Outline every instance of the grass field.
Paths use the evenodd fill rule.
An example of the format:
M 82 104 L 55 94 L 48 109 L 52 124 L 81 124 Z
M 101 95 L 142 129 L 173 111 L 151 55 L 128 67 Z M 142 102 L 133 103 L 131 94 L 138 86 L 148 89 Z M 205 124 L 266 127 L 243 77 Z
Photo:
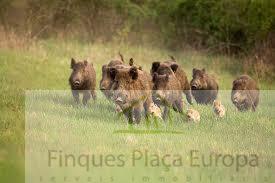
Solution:
M 168 171 L 164 171 L 167 167 L 161 166 L 157 168 L 144 168 L 144 164 L 138 164 L 136 168 L 126 166 L 130 173 L 125 176 L 125 169 L 117 168 L 111 168 L 95 169 L 93 173 L 106 176 L 115 174 L 124 179 L 119 182 L 126 182 L 133 172 L 136 176 L 136 182 L 146 172 L 155 178 L 160 175 L 171 177 L 178 175 L 182 181 L 187 176 L 196 177 L 200 173 L 207 177 L 211 175 L 215 175 L 224 178 L 230 175 L 240 176 L 245 175 L 251 177 L 256 176 L 260 178 L 253 182 L 263 182 L 264 177 L 268 177 L 275 167 L 268 167 L 268 161 L 274 161 L 275 146 L 274 142 L 275 128 L 274 112 L 275 106 L 275 92 L 269 91 L 262 91 L 262 101 L 257 112 L 253 113 L 238 113 L 230 102 L 229 96 L 232 80 L 243 71 L 239 60 L 220 56 L 210 56 L 194 51 L 174 52 L 156 48 L 129 45 L 107 44 L 87 44 L 76 42 L 60 42 L 55 40 L 39 41 L 27 48 L 12 48 L 4 47 L 0 48 L 0 120 L 0 180 L 7 182 L 24 182 L 25 140 L 25 118 L 31 125 L 40 124 L 31 128 L 27 128 L 29 133 L 33 133 L 37 136 L 26 136 L 31 140 L 36 137 L 32 145 L 38 148 L 36 142 L 47 139 L 50 147 L 55 139 L 60 146 L 66 148 L 73 142 L 79 142 L 77 148 L 81 144 L 88 144 L 92 152 L 98 154 L 112 153 L 117 154 L 122 153 L 131 154 L 133 149 L 143 150 L 148 149 L 152 153 L 163 155 L 167 153 L 180 153 L 184 158 L 184 165 L 189 162 L 188 154 L 190 150 L 195 149 L 206 155 L 213 152 L 224 154 L 258 154 L 261 162 L 259 168 L 245 168 L 236 173 L 235 167 L 203 168 L 191 168 L 187 166 L 172 168 Z M 70 57 L 78 59 L 85 58 L 93 62 L 97 72 L 97 84 L 101 77 L 101 66 L 117 55 L 118 51 L 123 52 L 128 60 L 132 56 L 138 65 L 142 65 L 145 70 L 149 71 L 152 61 L 167 59 L 169 54 L 174 55 L 187 73 L 190 80 L 192 67 L 204 67 L 218 78 L 221 90 L 220 96 L 228 111 L 225 119 L 216 120 L 209 106 L 192 106 L 202 113 L 201 123 L 197 125 L 185 123 L 185 119 L 178 114 L 172 112 L 172 127 L 159 120 L 157 129 L 153 124 L 149 127 L 143 123 L 130 131 L 125 119 L 115 114 L 113 104 L 107 101 L 98 90 L 99 99 L 96 103 L 90 102 L 89 107 L 74 107 L 69 91 L 68 80 L 70 73 Z M 274 88 L 274 82 L 268 82 L 260 81 L 261 88 L 266 90 Z M 41 91 L 27 92 L 27 99 L 25 95 L 25 90 L 53 90 L 51 91 Z M 215 180 L 207 182 L 230 182 L 216 178 Z M 40 157 L 33 156 L 32 162 L 36 162 Z M 36 171 L 43 171 L 42 167 Z M 171 133 L 173 130 L 180 133 Z M 192 182 L 201 182 L 197 179 Z M 239 179 L 234 182 L 241 182 Z M 25 107 L 25 98 L 27 102 Z

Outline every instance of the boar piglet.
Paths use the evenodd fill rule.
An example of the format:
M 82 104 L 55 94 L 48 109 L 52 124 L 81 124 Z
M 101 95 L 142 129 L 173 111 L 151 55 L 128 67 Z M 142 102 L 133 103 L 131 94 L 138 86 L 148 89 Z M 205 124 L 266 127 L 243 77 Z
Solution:
M 119 105 L 128 119 L 129 123 L 133 123 L 134 122 L 139 123 L 141 119 L 141 113 L 144 108 L 146 116 L 146 118 L 149 114 L 149 109 L 152 102 L 151 90 L 152 88 L 151 80 L 152 80 L 150 75 L 144 71 L 139 70 L 135 67 L 128 68 L 124 68 L 118 69 L 113 67 L 110 72 L 111 78 L 114 78 L 112 86 L 113 94 L 113 98 L 116 104 Z
M 77 62 L 72 57 L 71 62 L 71 67 L 72 71 L 71 75 L 69 79 L 70 87 L 71 85 L 72 94 L 76 103 L 79 103 L 79 94 L 83 92 L 83 99 L 82 101 L 85 106 L 91 97 L 91 94 L 94 100 L 96 99 L 96 94 L 95 90 L 96 84 L 96 73 L 93 67 L 93 64 L 87 63 L 89 62 L 85 60 L 81 62 Z
M 211 76 L 206 73 L 205 69 L 200 70 L 195 68 L 193 70 L 193 78 L 190 83 L 191 87 L 192 94 L 198 104 L 210 104 L 212 105 L 214 101 L 217 97 L 219 88 L 217 83 L 215 79 Z

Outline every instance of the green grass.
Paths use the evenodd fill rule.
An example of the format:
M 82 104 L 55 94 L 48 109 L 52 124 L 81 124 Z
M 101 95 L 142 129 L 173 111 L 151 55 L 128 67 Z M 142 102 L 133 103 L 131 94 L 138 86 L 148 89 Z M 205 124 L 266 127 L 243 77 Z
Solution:
M 153 122 L 148 127 L 143 120 L 141 125 L 129 128 L 124 117 L 120 117 L 115 113 L 113 104 L 107 100 L 98 92 L 99 98 L 96 103 L 90 102 L 88 107 L 74 107 L 69 91 L 55 91 L 27 93 L 33 95 L 28 95 L 27 112 L 25 116 L 25 90 L 69 90 L 68 79 L 70 72 L 70 57 L 78 59 L 86 58 L 94 63 L 97 74 L 97 84 L 101 77 L 101 66 L 117 55 L 118 51 L 122 52 L 128 60 L 132 56 L 138 65 L 142 65 L 145 70 L 149 71 L 152 61 L 167 59 L 169 54 L 175 56 L 191 79 L 192 67 L 204 67 L 218 78 L 221 90 L 230 90 L 233 79 L 241 73 L 241 67 L 236 64 L 240 61 L 231 58 L 220 56 L 210 56 L 194 51 L 173 52 L 156 48 L 129 45 L 105 44 L 85 44 L 77 42 L 60 42 L 52 40 L 38 42 L 26 49 L 16 49 L 0 48 L 0 135 L 0 180 L 4 182 L 24 182 L 25 143 L 24 139 L 25 131 L 25 119 L 32 121 L 37 121 L 38 126 L 34 126 L 34 131 L 37 135 L 37 142 L 48 133 L 53 137 L 48 139 L 50 143 L 55 140 L 66 147 L 75 141 L 69 141 L 71 135 L 73 140 L 84 144 L 91 143 L 92 152 L 107 154 L 112 153 L 116 154 L 123 152 L 130 155 L 132 149 L 148 149 L 153 153 L 163 154 L 168 153 L 180 153 L 185 156 L 185 163 L 188 163 L 188 152 L 193 149 L 197 149 L 206 154 L 212 152 L 221 153 L 246 154 L 255 153 L 259 154 L 264 162 L 271 159 L 274 163 L 274 137 L 275 129 L 274 112 L 275 106 L 274 102 L 275 92 L 262 92 L 262 100 L 257 113 L 237 113 L 230 101 L 228 92 L 221 92 L 220 97 L 226 106 L 228 112 L 224 119 L 216 120 L 209 106 L 193 105 L 202 114 L 201 124 L 187 124 L 184 117 L 172 111 L 172 126 L 159 120 L 157 129 Z M 163 173 L 165 167 L 154 169 L 149 168 L 143 169 L 144 165 L 138 165 L 136 174 L 141 175 L 146 171 L 154 176 L 166 174 L 170 176 L 175 175 L 183 177 L 187 175 L 194 176 L 201 172 L 206 176 L 212 174 L 222 176 L 237 174 L 233 168 L 225 169 L 203 168 L 199 169 L 186 166 L 172 169 Z M 263 176 L 274 170 L 274 165 L 271 170 L 264 168 L 242 170 L 240 174 L 247 174 Z M 123 177 L 125 170 L 117 168 L 113 169 L 105 169 L 95 170 L 98 175 L 102 175 L 102 171 L 111 176 L 114 172 Z M 262 89 L 273 89 L 274 83 L 261 81 L 260 85 Z
M 233 175 L 239 179 L 243 177 L 258 178 L 257 182 L 263 181 L 265 176 L 271 175 L 274 170 L 266 167 L 274 157 L 274 116 L 273 112 L 275 108 L 271 101 L 275 99 L 274 92 L 262 92 L 261 98 L 262 102 L 257 112 L 239 113 L 230 102 L 230 91 L 220 91 L 220 98 L 228 111 L 224 119 L 216 119 L 211 107 L 198 105 L 191 106 L 201 112 L 201 122 L 197 124 L 188 123 L 185 117 L 176 113 L 172 113 L 172 121 L 165 122 L 158 120 L 158 128 L 153 122 L 152 117 L 148 126 L 144 119 L 141 125 L 128 126 L 125 118 L 114 113 L 116 107 L 102 96 L 100 92 L 96 103 L 91 102 L 88 107 L 74 106 L 69 89 L 64 91 L 31 91 L 27 93 L 26 112 L 26 121 L 28 126 L 26 130 L 27 137 L 26 141 L 29 152 L 26 157 L 33 174 L 28 176 L 37 181 L 42 174 L 45 179 L 53 175 L 59 175 L 56 177 L 79 175 L 84 179 L 91 172 L 85 172 L 81 167 L 68 169 L 51 168 L 47 170 L 47 150 L 61 150 L 68 153 L 76 154 L 83 152 L 96 155 L 123 154 L 130 159 L 133 150 L 143 151 L 147 150 L 151 154 L 162 156 L 169 154 L 180 154 L 183 158 L 183 166 L 177 167 L 169 167 L 162 165 L 156 168 L 146 167 L 143 161 L 139 161 L 133 170 L 126 175 L 120 175 L 126 170 L 116 167 L 92 168 L 94 178 L 101 176 L 105 178 L 112 176 L 127 182 L 134 176 L 138 179 L 146 175 L 155 180 L 161 175 L 167 177 L 176 176 L 181 180 L 188 176 L 196 179 L 198 174 L 205 176 L 214 175 L 212 182 L 221 182 L 218 176 L 222 176 L 224 182 Z M 233 156 L 257 154 L 259 158 L 259 168 L 245 167 L 236 172 L 236 165 L 229 168 L 223 166 L 203 168 L 190 168 L 190 150 L 197 150 L 206 157 L 211 153 L 224 155 L 229 154 Z M 132 169 L 131 165 L 127 164 L 124 169 Z M 273 182 L 273 178 L 266 182 Z M 38 150 L 43 153 L 34 153 Z M 105 175 L 106 171 L 111 173 Z

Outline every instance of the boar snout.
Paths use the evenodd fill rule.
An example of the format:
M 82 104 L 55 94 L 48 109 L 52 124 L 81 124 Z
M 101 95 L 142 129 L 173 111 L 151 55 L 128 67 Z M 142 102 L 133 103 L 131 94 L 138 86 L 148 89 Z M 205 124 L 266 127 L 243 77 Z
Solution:
M 236 103 L 234 104 L 238 103 L 238 97 L 239 96 L 235 95 L 233 97 L 233 103 Z
M 232 100 L 234 104 L 240 104 L 244 102 L 245 102 L 246 98 L 245 93 L 244 92 L 239 90 L 240 91 L 236 91 L 233 95 Z
M 100 90 L 102 90 L 103 91 L 108 89 L 108 84 L 103 82 L 102 82 L 100 84 Z
M 126 92 L 118 91 L 119 90 L 115 91 L 113 98 L 116 103 L 119 104 L 123 104 L 127 103 L 128 95 L 127 96 Z
M 196 81 L 193 81 L 191 84 L 191 89 L 194 90 L 199 89 L 200 88 L 200 84 Z
M 198 89 L 197 88 L 197 86 L 195 85 L 193 85 L 191 86 L 192 90 Z
M 76 80 L 73 82 L 74 86 L 80 86 L 80 80 Z
M 78 87 L 80 87 L 82 84 L 82 79 L 83 81 L 82 77 L 83 77 L 80 72 L 73 72 L 71 76 L 71 79 L 73 86 Z
M 104 86 L 100 86 L 100 90 L 103 91 L 107 90 L 106 89 Z

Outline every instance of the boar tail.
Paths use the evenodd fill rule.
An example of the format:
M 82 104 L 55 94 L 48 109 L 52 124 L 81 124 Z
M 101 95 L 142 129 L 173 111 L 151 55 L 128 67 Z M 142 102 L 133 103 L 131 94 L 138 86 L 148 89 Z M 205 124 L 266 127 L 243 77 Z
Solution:
M 119 53 L 118 53 L 122 62 L 124 62 L 124 58 L 122 54 L 121 53 L 120 51 Z

